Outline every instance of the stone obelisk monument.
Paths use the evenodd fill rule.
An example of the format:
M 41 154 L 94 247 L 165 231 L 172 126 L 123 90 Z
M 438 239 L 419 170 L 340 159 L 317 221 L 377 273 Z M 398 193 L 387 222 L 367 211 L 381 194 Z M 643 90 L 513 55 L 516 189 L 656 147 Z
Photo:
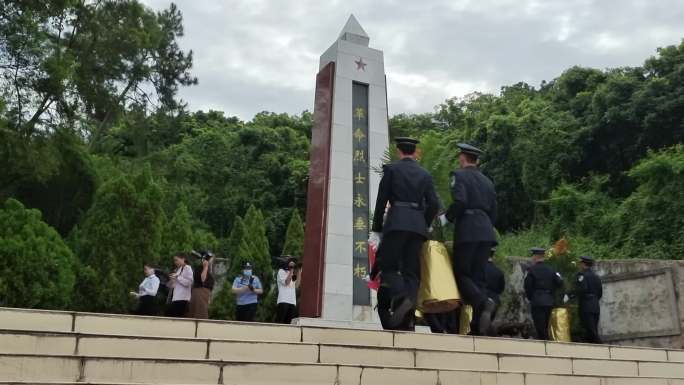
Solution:
M 374 299 L 364 279 L 369 272 L 367 239 L 379 182 L 382 160 L 388 147 L 388 121 L 386 81 L 382 51 L 369 47 L 369 37 L 353 15 L 348 20 L 338 38 L 320 58 L 320 66 L 316 81 L 314 120 L 306 224 L 303 279 L 302 284 L 300 314 L 304 317 L 336 321 L 377 322 L 377 315 L 372 309 Z

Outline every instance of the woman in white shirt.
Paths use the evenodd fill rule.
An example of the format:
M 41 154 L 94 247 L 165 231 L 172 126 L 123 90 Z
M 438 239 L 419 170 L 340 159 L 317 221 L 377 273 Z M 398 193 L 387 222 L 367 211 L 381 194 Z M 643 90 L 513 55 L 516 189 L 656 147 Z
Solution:
M 301 277 L 297 275 L 298 271 L 294 257 L 289 257 L 286 266 L 278 271 L 277 278 L 278 294 L 275 323 L 290 324 L 293 318 L 299 317 L 296 305 L 296 289 L 298 288 L 301 281 Z
M 167 286 L 173 291 L 170 293 L 171 301 L 166 308 L 166 316 L 171 317 L 185 317 L 188 309 L 188 304 L 191 297 L 191 293 L 193 282 L 193 271 L 191 267 L 187 262 L 187 255 L 183 254 L 174 255 L 174 262 L 176 269 L 173 273 L 169 274 L 169 279 Z
M 151 316 L 157 314 L 157 308 L 155 299 L 157 294 L 160 283 L 159 279 L 155 274 L 155 270 L 150 263 L 144 263 L 143 269 L 145 277 L 139 286 L 138 292 L 131 292 L 131 295 L 138 298 L 138 307 L 134 310 L 134 314 L 139 315 L 147 315 Z

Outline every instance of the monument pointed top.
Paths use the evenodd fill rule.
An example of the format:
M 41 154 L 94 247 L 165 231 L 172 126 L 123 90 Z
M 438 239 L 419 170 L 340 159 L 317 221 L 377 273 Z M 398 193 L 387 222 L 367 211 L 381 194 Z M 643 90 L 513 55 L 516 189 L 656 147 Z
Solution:
M 348 19 L 339 36 L 339 40 L 345 40 L 357 44 L 368 46 L 369 42 L 369 38 L 367 34 L 353 14 L 351 14 Z

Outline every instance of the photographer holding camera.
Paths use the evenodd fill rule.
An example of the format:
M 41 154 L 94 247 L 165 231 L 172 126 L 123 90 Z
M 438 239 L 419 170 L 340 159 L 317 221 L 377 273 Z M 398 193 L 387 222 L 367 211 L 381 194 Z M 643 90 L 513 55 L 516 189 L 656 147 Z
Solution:
M 188 312 L 188 318 L 205 319 L 209 319 L 209 314 L 208 310 L 211 298 L 211 294 L 214 286 L 213 267 L 214 254 L 210 251 L 206 251 L 199 253 L 193 250 L 192 254 L 199 258 L 199 264 L 194 271 L 194 278 Z
M 258 300 L 258 296 L 264 292 L 259 278 L 253 275 L 253 269 L 251 264 L 248 262 L 243 265 L 243 271 L 241 275 L 235 278 L 232 288 L 232 292 L 236 295 L 236 300 L 237 304 L 236 309 L 236 321 L 252 322 L 256 314 Z
M 275 323 L 290 324 L 293 318 L 299 317 L 296 305 L 296 291 L 301 281 L 301 271 L 297 268 L 296 259 L 293 257 L 288 257 L 286 265 L 278 271 L 277 277 L 278 293 L 276 316 Z

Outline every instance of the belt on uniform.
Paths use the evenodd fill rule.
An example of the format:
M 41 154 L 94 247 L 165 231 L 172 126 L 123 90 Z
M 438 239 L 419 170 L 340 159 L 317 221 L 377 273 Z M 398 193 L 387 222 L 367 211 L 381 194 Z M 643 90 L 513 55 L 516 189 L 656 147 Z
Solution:
M 467 215 L 473 215 L 479 212 L 480 213 L 484 213 L 484 210 L 480 209 L 466 209 L 465 211 L 464 209 L 464 214 Z
M 396 201 L 392 203 L 392 206 L 401 207 L 406 207 L 416 209 L 422 209 L 420 205 L 419 204 L 415 202 L 410 202 Z

